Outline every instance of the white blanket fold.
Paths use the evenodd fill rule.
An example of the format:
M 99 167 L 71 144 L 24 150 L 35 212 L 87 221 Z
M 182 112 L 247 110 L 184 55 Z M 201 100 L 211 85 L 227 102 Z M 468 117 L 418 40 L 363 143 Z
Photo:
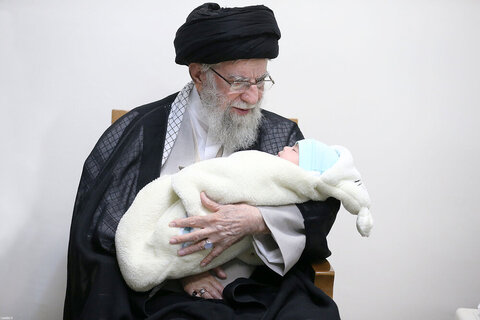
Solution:
M 181 257 L 176 254 L 181 245 L 169 245 L 169 239 L 183 229 L 167 227 L 170 221 L 188 216 L 209 214 L 210 212 L 201 205 L 200 194 L 203 190 L 211 199 L 222 204 L 243 203 L 254 205 L 277 206 L 304 202 L 310 200 L 322 201 L 330 197 L 337 198 L 350 213 L 357 215 L 357 228 L 362 236 L 368 236 L 373 225 L 373 221 L 369 210 L 370 204 L 369 196 L 358 171 L 354 168 L 352 155 L 345 147 L 333 146 L 340 154 L 339 160 L 329 169 L 321 175 L 306 171 L 294 164 L 278 157 L 257 151 L 242 151 L 225 158 L 217 158 L 196 163 L 171 176 L 164 176 L 150 183 L 139 192 L 134 201 L 119 223 L 115 239 L 118 262 L 125 280 L 132 289 L 138 291 L 146 291 L 161 283 L 166 279 L 175 279 L 198 273 L 218 266 L 238 256 L 246 262 L 253 264 L 261 263 L 258 257 L 252 257 L 252 238 L 248 237 L 230 247 L 205 268 L 200 267 L 200 261 L 208 254 L 208 250 Z

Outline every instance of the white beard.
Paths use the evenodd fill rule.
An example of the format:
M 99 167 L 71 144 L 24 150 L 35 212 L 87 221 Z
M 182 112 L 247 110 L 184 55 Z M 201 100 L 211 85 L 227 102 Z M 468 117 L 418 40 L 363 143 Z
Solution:
M 241 101 L 235 101 L 230 103 L 226 103 L 226 98 L 218 93 L 218 91 L 215 87 L 213 79 L 209 78 L 207 73 L 207 82 L 203 89 L 199 94 L 202 102 L 202 111 L 207 115 L 209 131 L 223 147 L 225 153 L 230 153 L 240 149 L 244 149 L 252 145 L 257 140 L 258 130 L 262 116 L 260 107 L 262 100 L 260 100 L 253 106 Z M 247 115 L 239 115 L 232 111 L 232 107 L 237 107 L 243 109 L 250 109 Z M 226 109 L 221 109 L 223 105 L 227 105 Z

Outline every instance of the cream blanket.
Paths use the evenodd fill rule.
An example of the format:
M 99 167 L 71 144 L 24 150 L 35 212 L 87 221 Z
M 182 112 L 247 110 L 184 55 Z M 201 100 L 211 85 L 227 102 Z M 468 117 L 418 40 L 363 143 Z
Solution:
M 201 272 L 223 264 L 236 256 L 251 264 L 261 264 L 260 259 L 254 254 L 251 237 L 246 237 L 226 250 L 206 267 L 200 267 L 200 261 L 208 254 L 207 250 L 181 257 L 176 254 L 181 245 L 169 245 L 169 239 L 180 233 L 182 229 L 167 227 L 170 221 L 188 216 L 209 214 L 210 212 L 202 206 L 199 195 L 203 190 L 212 199 L 222 204 L 243 203 L 254 205 L 277 206 L 304 202 L 310 200 L 322 201 L 330 197 L 337 198 L 350 213 L 357 215 L 357 228 L 362 236 L 368 236 L 373 225 L 373 221 L 369 210 L 370 200 L 366 189 L 362 183 L 359 172 L 355 169 L 350 151 L 340 146 L 333 146 L 340 154 L 339 160 L 330 168 L 321 175 L 306 171 L 294 164 L 278 157 L 257 151 L 242 151 L 225 158 L 217 158 L 199 162 L 185 168 L 176 174 L 159 178 L 145 186 L 137 195 L 134 201 L 119 223 L 115 240 L 118 263 L 126 283 L 135 291 L 146 291 L 161 283 L 166 279 L 176 279 Z

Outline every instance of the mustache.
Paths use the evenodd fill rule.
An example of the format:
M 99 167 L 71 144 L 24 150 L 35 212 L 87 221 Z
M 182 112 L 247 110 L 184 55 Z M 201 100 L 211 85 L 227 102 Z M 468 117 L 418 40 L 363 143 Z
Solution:
M 229 109 L 232 107 L 233 107 L 244 110 L 250 110 L 259 107 L 259 103 L 258 102 L 255 104 L 249 104 L 245 102 L 241 101 L 235 101 L 231 103 L 230 102 Z

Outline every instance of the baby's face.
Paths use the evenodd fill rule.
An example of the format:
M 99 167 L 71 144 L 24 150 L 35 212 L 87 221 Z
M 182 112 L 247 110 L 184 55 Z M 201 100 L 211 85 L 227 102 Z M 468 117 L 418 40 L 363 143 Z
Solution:
M 283 159 L 287 160 L 297 165 L 299 164 L 299 149 L 297 143 L 294 147 L 285 146 L 283 150 L 278 153 L 278 156 Z

